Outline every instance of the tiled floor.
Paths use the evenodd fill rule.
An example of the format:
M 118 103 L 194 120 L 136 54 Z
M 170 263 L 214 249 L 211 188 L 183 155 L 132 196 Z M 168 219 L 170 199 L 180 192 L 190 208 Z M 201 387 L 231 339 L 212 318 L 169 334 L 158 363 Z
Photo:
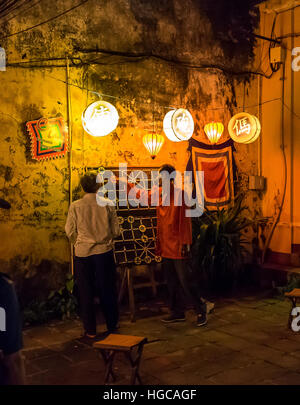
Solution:
M 208 324 L 201 328 L 195 327 L 195 315 L 189 310 L 186 322 L 166 326 L 160 322 L 160 316 L 140 319 L 135 323 L 131 323 L 125 318 L 121 323 L 120 333 L 142 336 L 146 336 L 149 341 L 144 350 L 141 372 L 144 384 L 296 384 L 300 384 L 300 334 L 287 329 L 287 319 L 291 304 L 285 301 L 252 296 L 248 296 L 237 299 L 227 299 L 216 303 L 215 311 L 209 318 Z M 76 321 L 58 321 L 47 325 L 24 330 L 24 336 L 27 379 L 28 384 L 103 384 L 104 369 L 102 361 L 91 347 L 77 340 L 81 333 L 81 323 Z M 125 358 L 118 356 L 115 363 L 115 371 L 118 377 L 117 384 L 129 384 L 129 370 Z

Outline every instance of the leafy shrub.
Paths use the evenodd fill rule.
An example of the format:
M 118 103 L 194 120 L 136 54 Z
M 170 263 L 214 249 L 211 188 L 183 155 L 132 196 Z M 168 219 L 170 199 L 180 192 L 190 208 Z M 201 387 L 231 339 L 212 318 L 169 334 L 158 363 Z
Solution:
M 234 205 L 226 210 L 225 209 L 214 211 L 205 211 L 203 215 L 195 220 L 193 224 L 193 233 L 195 241 L 193 247 L 194 267 L 198 272 L 201 278 L 207 282 L 209 287 L 213 290 L 225 290 L 235 284 L 243 267 L 244 257 L 247 252 L 245 245 L 246 241 L 243 237 L 243 231 L 254 222 L 242 214 L 248 208 L 241 205 L 244 197 L 241 193 L 236 199 Z
M 69 319 L 75 316 L 77 309 L 77 300 L 73 293 L 74 285 L 74 280 L 72 275 L 68 275 L 66 281 L 65 285 L 57 291 L 52 291 L 48 296 L 47 300 L 39 302 L 40 301 L 34 301 L 29 304 L 23 311 L 23 319 L 25 326 L 30 325 L 44 323 L 52 319 L 58 318 L 61 319 Z

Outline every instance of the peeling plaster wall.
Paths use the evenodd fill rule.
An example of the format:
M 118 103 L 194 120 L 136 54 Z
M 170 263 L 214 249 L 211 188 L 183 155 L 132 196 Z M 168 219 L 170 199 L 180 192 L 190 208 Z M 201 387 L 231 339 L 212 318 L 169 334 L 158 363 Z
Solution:
M 261 5 L 261 35 L 270 35 L 275 15 L 274 10 L 278 11 L 274 31 L 276 38 L 283 36 L 282 43 L 286 50 L 284 82 L 284 115 L 283 119 L 284 145 L 287 165 L 286 192 L 280 218 L 270 243 L 269 247 L 273 253 L 270 258 L 284 264 L 300 265 L 300 212 L 299 207 L 300 199 L 299 176 L 300 166 L 299 162 L 300 144 L 299 138 L 300 124 L 299 116 L 300 106 L 299 88 L 300 84 L 300 71 L 292 70 L 292 62 L 295 57 L 291 52 L 293 48 L 300 47 L 299 31 L 300 27 L 300 1 L 291 2 L 284 0 L 271 0 Z M 261 144 L 262 173 L 267 179 L 267 189 L 263 199 L 263 213 L 274 221 L 278 214 L 284 193 L 285 175 L 282 149 L 281 128 L 282 67 L 271 78 L 262 80 L 262 108 L 262 125 L 264 129 Z M 265 72 L 268 68 L 268 60 L 263 58 L 262 68 Z M 271 102 L 264 103 L 268 100 L 275 100 Z M 268 48 L 265 44 L 265 53 Z
M 167 139 L 158 157 L 153 161 L 142 144 L 142 136 L 153 126 L 153 113 L 156 130 L 162 133 L 162 122 L 168 106 L 187 106 L 195 120 L 195 138 L 207 142 L 202 128 L 209 120 L 221 120 L 226 126 L 232 114 L 239 111 L 238 107 L 257 105 L 257 87 L 256 78 L 244 83 L 215 69 L 190 69 L 155 58 L 134 59 L 108 55 L 79 53 L 76 48 L 98 48 L 127 52 L 150 52 L 174 59 L 187 60 L 191 63 L 221 64 L 230 69 L 250 69 L 245 64 L 241 66 L 241 49 L 234 43 L 231 58 L 226 57 L 219 41 L 215 39 L 211 23 L 196 1 L 161 1 L 125 0 L 103 1 L 90 0 L 89 2 L 56 20 L 24 33 L 2 40 L 1 45 L 6 49 L 8 60 L 7 72 L 0 72 L 1 117 L 0 146 L 0 197 L 6 198 L 13 206 L 9 212 L 0 211 L 0 256 L 1 270 L 10 272 L 16 280 L 24 300 L 42 297 L 51 289 L 61 284 L 69 267 L 69 246 L 63 231 L 68 208 L 70 172 L 67 157 L 43 162 L 31 160 L 29 139 L 25 125 L 27 121 L 44 117 L 67 116 L 66 67 L 37 67 L 37 65 L 65 65 L 65 60 L 34 62 L 41 59 L 70 56 L 81 57 L 83 61 L 96 60 L 98 64 L 76 67 L 71 62 L 69 82 L 75 85 L 70 87 L 71 112 L 72 120 L 69 125 L 73 134 L 72 159 L 72 182 L 73 198 L 81 197 L 78 185 L 80 175 L 86 166 L 115 166 L 125 161 L 130 166 L 157 166 L 169 162 L 179 170 L 184 170 L 188 158 L 187 143 L 174 144 Z M 85 134 L 81 124 L 81 114 L 85 107 L 96 99 L 94 95 L 76 86 L 101 92 L 118 98 L 103 97 L 115 105 L 120 115 L 119 127 L 111 135 L 98 139 Z M 0 26 L 1 37 L 34 25 L 74 5 L 71 1 L 48 2 L 44 0 L 28 12 Z M 237 146 L 236 156 L 242 188 L 246 188 L 248 174 L 257 174 L 257 144 Z M 255 193 L 248 193 L 248 205 L 258 212 L 260 205 Z M 229 136 L 225 128 L 222 143 Z M 251 107 L 249 112 L 257 113 L 257 107 Z

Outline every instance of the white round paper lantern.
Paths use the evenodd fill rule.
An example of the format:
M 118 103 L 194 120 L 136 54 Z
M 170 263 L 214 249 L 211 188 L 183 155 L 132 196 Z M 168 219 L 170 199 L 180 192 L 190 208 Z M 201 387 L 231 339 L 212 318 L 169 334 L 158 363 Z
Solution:
M 164 118 L 163 124 L 163 128 L 166 135 L 171 141 L 176 142 L 185 141 L 189 140 L 192 136 L 194 131 L 194 123 L 193 118 L 189 111 L 185 109 L 175 109 L 177 110 L 172 110 L 167 113 Z
M 82 115 L 82 124 L 85 131 L 91 135 L 97 137 L 105 136 L 112 132 L 117 127 L 119 119 L 118 111 L 116 109 L 113 105 L 104 101 L 100 100 L 93 103 L 86 108 Z

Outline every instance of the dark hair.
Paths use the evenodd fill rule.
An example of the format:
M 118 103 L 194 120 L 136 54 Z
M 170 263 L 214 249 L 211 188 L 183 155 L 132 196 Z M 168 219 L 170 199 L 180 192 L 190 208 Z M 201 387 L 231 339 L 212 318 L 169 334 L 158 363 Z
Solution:
M 89 193 L 96 193 L 99 187 L 99 183 L 98 185 L 96 181 L 97 177 L 98 176 L 94 173 L 86 173 L 80 180 L 81 187 L 83 188 L 84 192 Z
M 176 170 L 172 165 L 168 164 L 165 164 L 161 166 L 159 170 L 159 174 L 160 173 L 164 171 L 166 171 L 170 174 L 171 174 Z

